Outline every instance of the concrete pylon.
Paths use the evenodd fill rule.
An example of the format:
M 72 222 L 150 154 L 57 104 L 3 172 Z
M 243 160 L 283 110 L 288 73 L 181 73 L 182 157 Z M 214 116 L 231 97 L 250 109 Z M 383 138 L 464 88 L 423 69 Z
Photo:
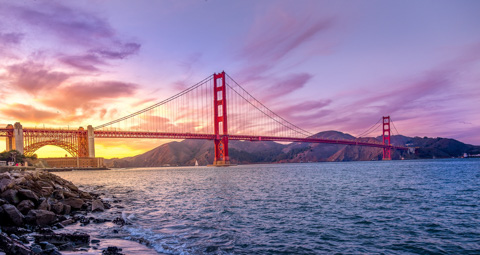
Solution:
M 87 128 L 88 153 L 89 157 L 93 158 L 95 157 L 95 153 L 94 136 L 94 130 L 92 126 L 93 125 L 88 125 Z
M 14 141 L 13 132 L 14 128 L 12 124 L 8 124 L 6 127 L 9 131 L 7 132 L 6 143 L 6 151 L 10 151 L 14 149 Z
M 17 121 L 14 125 L 14 135 L 13 133 L 15 148 L 13 148 L 22 154 L 24 153 L 24 139 L 23 129 L 22 125 L 18 122 Z

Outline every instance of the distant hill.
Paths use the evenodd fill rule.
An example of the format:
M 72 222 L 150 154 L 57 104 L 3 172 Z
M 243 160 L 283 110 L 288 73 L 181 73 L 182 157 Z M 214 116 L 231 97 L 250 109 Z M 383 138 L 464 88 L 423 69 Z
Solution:
M 382 149 L 359 146 L 352 146 L 331 144 L 299 143 L 282 144 L 274 142 L 229 141 L 229 153 L 232 163 L 237 164 L 266 163 L 287 163 L 337 161 L 366 161 L 382 159 Z M 167 143 L 140 155 L 119 159 L 104 160 L 108 167 L 145 167 L 194 165 L 196 160 L 201 165 L 212 164 L 214 157 L 213 141 L 203 140 L 183 140 L 185 141 Z M 394 151 L 392 159 L 437 158 L 461 157 L 464 153 L 480 154 L 480 146 L 476 146 L 465 144 L 453 139 L 443 138 L 427 138 L 399 136 L 391 136 L 392 144 L 413 147 L 418 147 L 415 154 L 411 154 L 401 151 Z M 313 138 L 354 140 L 356 138 L 348 134 L 336 131 L 326 131 L 314 134 Z M 381 137 L 360 138 L 361 141 L 367 142 L 382 141 Z

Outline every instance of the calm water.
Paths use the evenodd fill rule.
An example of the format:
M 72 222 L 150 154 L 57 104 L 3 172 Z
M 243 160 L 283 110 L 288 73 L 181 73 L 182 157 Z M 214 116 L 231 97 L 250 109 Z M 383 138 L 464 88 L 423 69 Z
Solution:
M 468 159 L 444 160 L 291 164 L 241 166 L 226 168 L 208 168 L 204 167 L 176 168 L 126 169 L 106 171 L 63 172 L 57 174 L 81 186 L 105 193 L 106 198 L 123 200 L 113 204 L 124 208 L 115 208 L 105 213 L 105 217 L 118 214 L 131 221 L 132 225 L 122 227 L 116 237 L 134 240 L 148 240 L 152 248 L 158 253 L 183 254 L 319 254 L 326 253 L 352 254 L 367 253 L 402 254 L 480 254 L 480 160 Z M 109 230 L 101 233 L 108 237 Z M 111 224 L 103 228 L 115 228 Z

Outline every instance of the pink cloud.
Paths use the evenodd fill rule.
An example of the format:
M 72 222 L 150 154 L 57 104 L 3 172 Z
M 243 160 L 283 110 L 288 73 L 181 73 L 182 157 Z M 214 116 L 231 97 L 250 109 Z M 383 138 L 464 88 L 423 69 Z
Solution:
M 26 92 L 35 95 L 42 91 L 53 89 L 59 86 L 69 78 L 71 77 L 71 75 L 63 72 L 49 71 L 45 66 L 31 62 L 26 62 L 14 65 L 6 67 L 7 73 L 3 78 L 9 80 L 12 85 L 22 89 Z
M 52 120 L 56 119 L 60 114 L 48 111 L 39 110 L 34 107 L 30 105 L 18 104 L 19 103 L 15 104 L 9 105 L 7 107 L 2 109 L 2 115 L 9 117 L 18 121 L 37 122 Z
M 137 85 L 130 83 L 126 83 L 115 81 L 98 81 L 90 83 L 76 83 L 72 85 L 58 88 L 56 92 L 56 95 L 53 99 L 52 97 L 41 100 L 41 102 L 48 106 L 74 113 L 76 109 L 81 109 L 87 111 L 96 109 L 100 105 L 104 104 L 103 100 L 108 99 L 115 99 L 121 97 L 131 96 L 137 90 Z
M 98 65 L 105 65 L 106 63 L 97 56 L 92 54 L 84 54 L 86 55 L 74 56 L 75 55 L 59 57 L 60 62 L 73 67 L 80 70 L 85 71 L 94 72 L 99 71 Z

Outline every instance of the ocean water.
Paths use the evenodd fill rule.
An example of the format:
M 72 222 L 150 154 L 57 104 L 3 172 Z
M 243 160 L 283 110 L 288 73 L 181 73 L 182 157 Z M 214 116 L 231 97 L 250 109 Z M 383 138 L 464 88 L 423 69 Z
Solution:
M 451 159 L 445 160 L 428 160 L 257 165 L 247 165 L 224 168 L 198 167 L 180 167 L 61 172 L 56 174 L 86 189 L 102 193 L 115 207 L 98 216 L 108 217 L 121 216 L 132 224 L 121 227 L 111 224 L 103 224 L 96 234 L 104 238 L 118 238 L 145 243 L 153 253 L 166 254 L 436 254 L 480 254 L 480 159 Z M 119 233 L 111 232 L 115 227 Z

